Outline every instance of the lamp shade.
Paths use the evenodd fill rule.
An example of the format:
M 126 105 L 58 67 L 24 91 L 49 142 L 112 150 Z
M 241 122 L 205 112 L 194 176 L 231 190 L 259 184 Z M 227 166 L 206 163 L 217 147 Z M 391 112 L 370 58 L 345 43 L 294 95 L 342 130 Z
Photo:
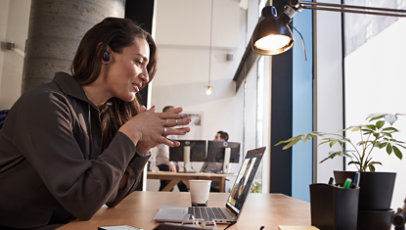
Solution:
M 263 8 L 261 16 L 257 24 L 252 36 L 251 44 L 255 52 L 262 55 L 274 55 L 282 53 L 288 50 L 293 46 L 294 42 L 291 30 L 286 19 L 282 17 L 277 17 L 276 13 L 276 9 L 272 6 L 267 6 Z

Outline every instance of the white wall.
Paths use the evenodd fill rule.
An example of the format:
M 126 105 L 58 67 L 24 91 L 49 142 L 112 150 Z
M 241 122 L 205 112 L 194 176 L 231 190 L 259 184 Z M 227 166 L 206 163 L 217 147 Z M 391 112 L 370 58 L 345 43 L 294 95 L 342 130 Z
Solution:
M 243 142 L 243 91 L 235 92 L 235 84 L 232 80 L 244 51 L 246 42 L 245 35 L 246 11 L 239 6 L 239 1 L 231 0 L 213 0 L 213 17 L 212 40 L 211 73 L 209 71 L 211 0 L 156 0 L 155 37 L 158 47 L 158 71 L 152 83 L 151 96 L 151 105 L 156 105 L 159 111 L 166 105 L 182 106 L 185 112 L 203 113 L 202 122 L 201 139 L 212 140 L 218 130 L 223 130 L 228 132 L 230 136 L 230 141 Z M 204 87 L 208 83 L 209 73 L 213 90 L 212 95 L 208 96 Z M 237 164 L 233 164 L 230 171 L 236 172 L 239 168 Z M 226 54 L 233 54 L 233 60 L 227 61 Z M 227 185 L 233 182 L 229 181 Z
M 313 11 L 316 16 L 316 21 L 314 25 L 316 35 L 315 36 L 315 78 L 316 84 L 315 89 L 316 95 L 316 130 L 327 132 L 335 132 L 343 128 L 343 122 L 342 77 L 341 34 L 341 17 L 339 13 L 326 12 L 320 11 Z M 337 158 L 321 163 L 319 162 L 327 156 L 331 149 L 327 145 L 317 147 L 317 176 L 316 181 L 322 183 L 327 183 L 329 178 L 333 176 L 333 170 L 343 170 L 342 158 Z M 338 0 L 328 2 L 340 4 Z M 321 142 L 318 140 L 317 144 Z
M 406 19 L 399 19 L 398 21 L 367 42 L 362 46 L 346 57 L 345 62 L 346 70 L 345 74 L 346 78 L 346 120 L 347 126 L 351 125 L 366 124 L 365 117 L 372 113 L 406 113 L 406 103 L 405 105 L 406 91 L 404 90 L 406 83 L 406 74 L 404 70 L 404 65 L 406 58 L 406 46 L 404 42 L 406 39 L 406 33 L 404 29 L 406 26 Z M 405 159 L 401 161 L 393 155 L 388 156 L 386 151 L 377 149 L 373 153 L 373 159 L 382 162 L 383 166 L 376 165 L 376 171 L 382 171 L 397 172 L 395 187 L 392 202 L 392 208 L 395 210 L 403 205 L 403 201 L 406 197 L 406 186 L 404 182 L 406 181 L 406 166 Z M 400 116 L 395 125 L 401 132 L 394 137 L 399 140 L 406 142 L 406 116 Z M 404 158 L 406 157 L 406 151 L 402 149 Z
M 0 0 L 0 42 L 8 41 L 16 44 L 17 52 L 3 49 L 0 50 L 0 109 L 9 109 L 21 94 L 21 86 L 24 58 L 22 54 L 25 48 L 25 43 L 28 31 L 28 26 L 31 2 L 30 0 Z
M 212 43 L 211 74 L 211 80 L 213 87 L 213 93 L 210 97 L 206 95 L 204 86 L 208 84 L 209 70 L 210 24 L 210 1 L 204 0 L 174 0 L 170 1 L 158 0 L 156 4 L 156 14 L 155 23 L 156 33 L 155 37 L 159 48 L 159 56 L 158 71 L 153 82 L 151 102 L 160 109 L 167 104 L 184 107 L 185 111 L 203 113 L 203 128 L 201 138 L 206 139 L 212 139 L 217 131 L 221 129 L 229 132 L 232 141 L 241 141 L 242 137 L 241 126 L 237 124 L 242 120 L 242 100 L 236 97 L 235 85 L 232 80 L 242 54 L 244 45 L 239 45 L 244 41 L 242 36 L 245 20 L 245 11 L 239 8 L 238 2 L 233 0 L 214 0 Z M 233 61 L 226 61 L 226 54 L 234 54 Z

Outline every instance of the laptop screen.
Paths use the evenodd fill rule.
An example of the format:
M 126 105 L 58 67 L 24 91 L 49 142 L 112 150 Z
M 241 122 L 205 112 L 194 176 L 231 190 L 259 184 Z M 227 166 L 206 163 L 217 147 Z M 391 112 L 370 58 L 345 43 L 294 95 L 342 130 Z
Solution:
M 265 146 L 261 148 L 252 150 L 248 151 L 248 152 L 243 162 L 238 175 L 229 196 L 226 206 L 230 208 L 236 212 L 239 213 L 243 205 L 250 190 L 252 184 L 254 180 L 255 175 L 259 166 L 263 155 L 265 150 Z

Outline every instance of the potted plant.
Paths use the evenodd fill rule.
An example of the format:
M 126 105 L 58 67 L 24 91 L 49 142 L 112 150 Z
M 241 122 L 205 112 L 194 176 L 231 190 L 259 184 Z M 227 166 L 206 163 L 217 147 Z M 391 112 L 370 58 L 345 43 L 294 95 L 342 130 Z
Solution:
M 279 141 L 275 146 L 285 144 L 282 149 L 286 150 L 301 141 L 304 142 L 311 140 L 316 137 L 320 139 L 320 145 L 328 144 L 330 148 L 339 145 L 339 151 L 331 151 L 327 157 L 321 160 L 321 162 L 340 156 L 345 156 L 350 158 L 349 165 L 355 165 L 360 175 L 359 214 L 358 218 L 359 225 L 359 229 L 366 229 L 370 227 L 360 226 L 361 222 L 360 218 L 365 219 L 361 214 L 373 210 L 380 210 L 387 214 L 390 210 L 390 206 L 396 174 L 393 172 L 375 172 L 376 166 L 383 163 L 374 159 L 374 154 L 377 154 L 377 149 L 383 149 L 388 155 L 392 155 L 400 160 L 403 158 L 402 149 L 406 149 L 405 142 L 398 140 L 393 136 L 400 131 L 394 125 L 399 116 L 404 114 L 392 114 L 386 113 L 384 114 L 372 114 L 367 117 L 367 124 L 350 126 L 340 131 L 340 133 L 330 133 L 315 131 L 306 134 L 295 136 L 283 141 Z M 336 183 L 340 184 L 348 177 L 353 179 L 355 172 L 341 171 L 334 171 Z M 360 140 L 353 140 L 347 136 L 343 135 L 344 132 L 354 132 L 359 133 Z
M 278 142 L 275 146 L 285 144 L 282 149 L 285 150 L 291 147 L 301 141 L 305 142 L 316 137 L 322 138 L 321 139 L 320 145 L 328 144 L 331 148 L 336 145 L 340 145 L 340 150 L 332 152 L 324 159 L 321 162 L 340 156 L 346 156 L 351 158 L 352 160 L 347 163 L 350 165 L 355 165 L 360 173 L 368 170 L 374 173 L 375 169 L 375 165 L 382 165 L 381 162 L 373 160 L 373 149 L 385 149 L 388 155 L 394 154 L 397 158 L 402 159 L 403 154 L 402 153 L 401 148 L 406 149 L 405 142 L 398 140 L 393 137 L 393 134 L 399 132 L 399 130 L 393 126 L 400 114 L 372 114 L 367 117 L 368 124 L 354 126 L 350 126 L 340 131 L 343 132 L 350 131 L 359 133 L 362 140 L 356 143 L 344 135 L 337 133 L 330 133 L 314 131 L 306 134 L 300 135 Z

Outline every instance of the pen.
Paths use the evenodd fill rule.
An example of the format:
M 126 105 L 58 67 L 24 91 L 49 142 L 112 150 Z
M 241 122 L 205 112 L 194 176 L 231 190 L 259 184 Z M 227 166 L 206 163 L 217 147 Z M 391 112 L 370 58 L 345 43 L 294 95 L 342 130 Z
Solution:
M 352 181 L 350 178 L 347 178 L 344 183 L 343 188 L 345 189 L 349 189 L 351 185 Z
M 359 172 L 355 172 L 353 183 L 352 183 L 355 188 L 359 187 L 360 173 Z
M 333 177 L 330 177 L 328 184 L 331 185 L 333 185 L 334 179 Z

